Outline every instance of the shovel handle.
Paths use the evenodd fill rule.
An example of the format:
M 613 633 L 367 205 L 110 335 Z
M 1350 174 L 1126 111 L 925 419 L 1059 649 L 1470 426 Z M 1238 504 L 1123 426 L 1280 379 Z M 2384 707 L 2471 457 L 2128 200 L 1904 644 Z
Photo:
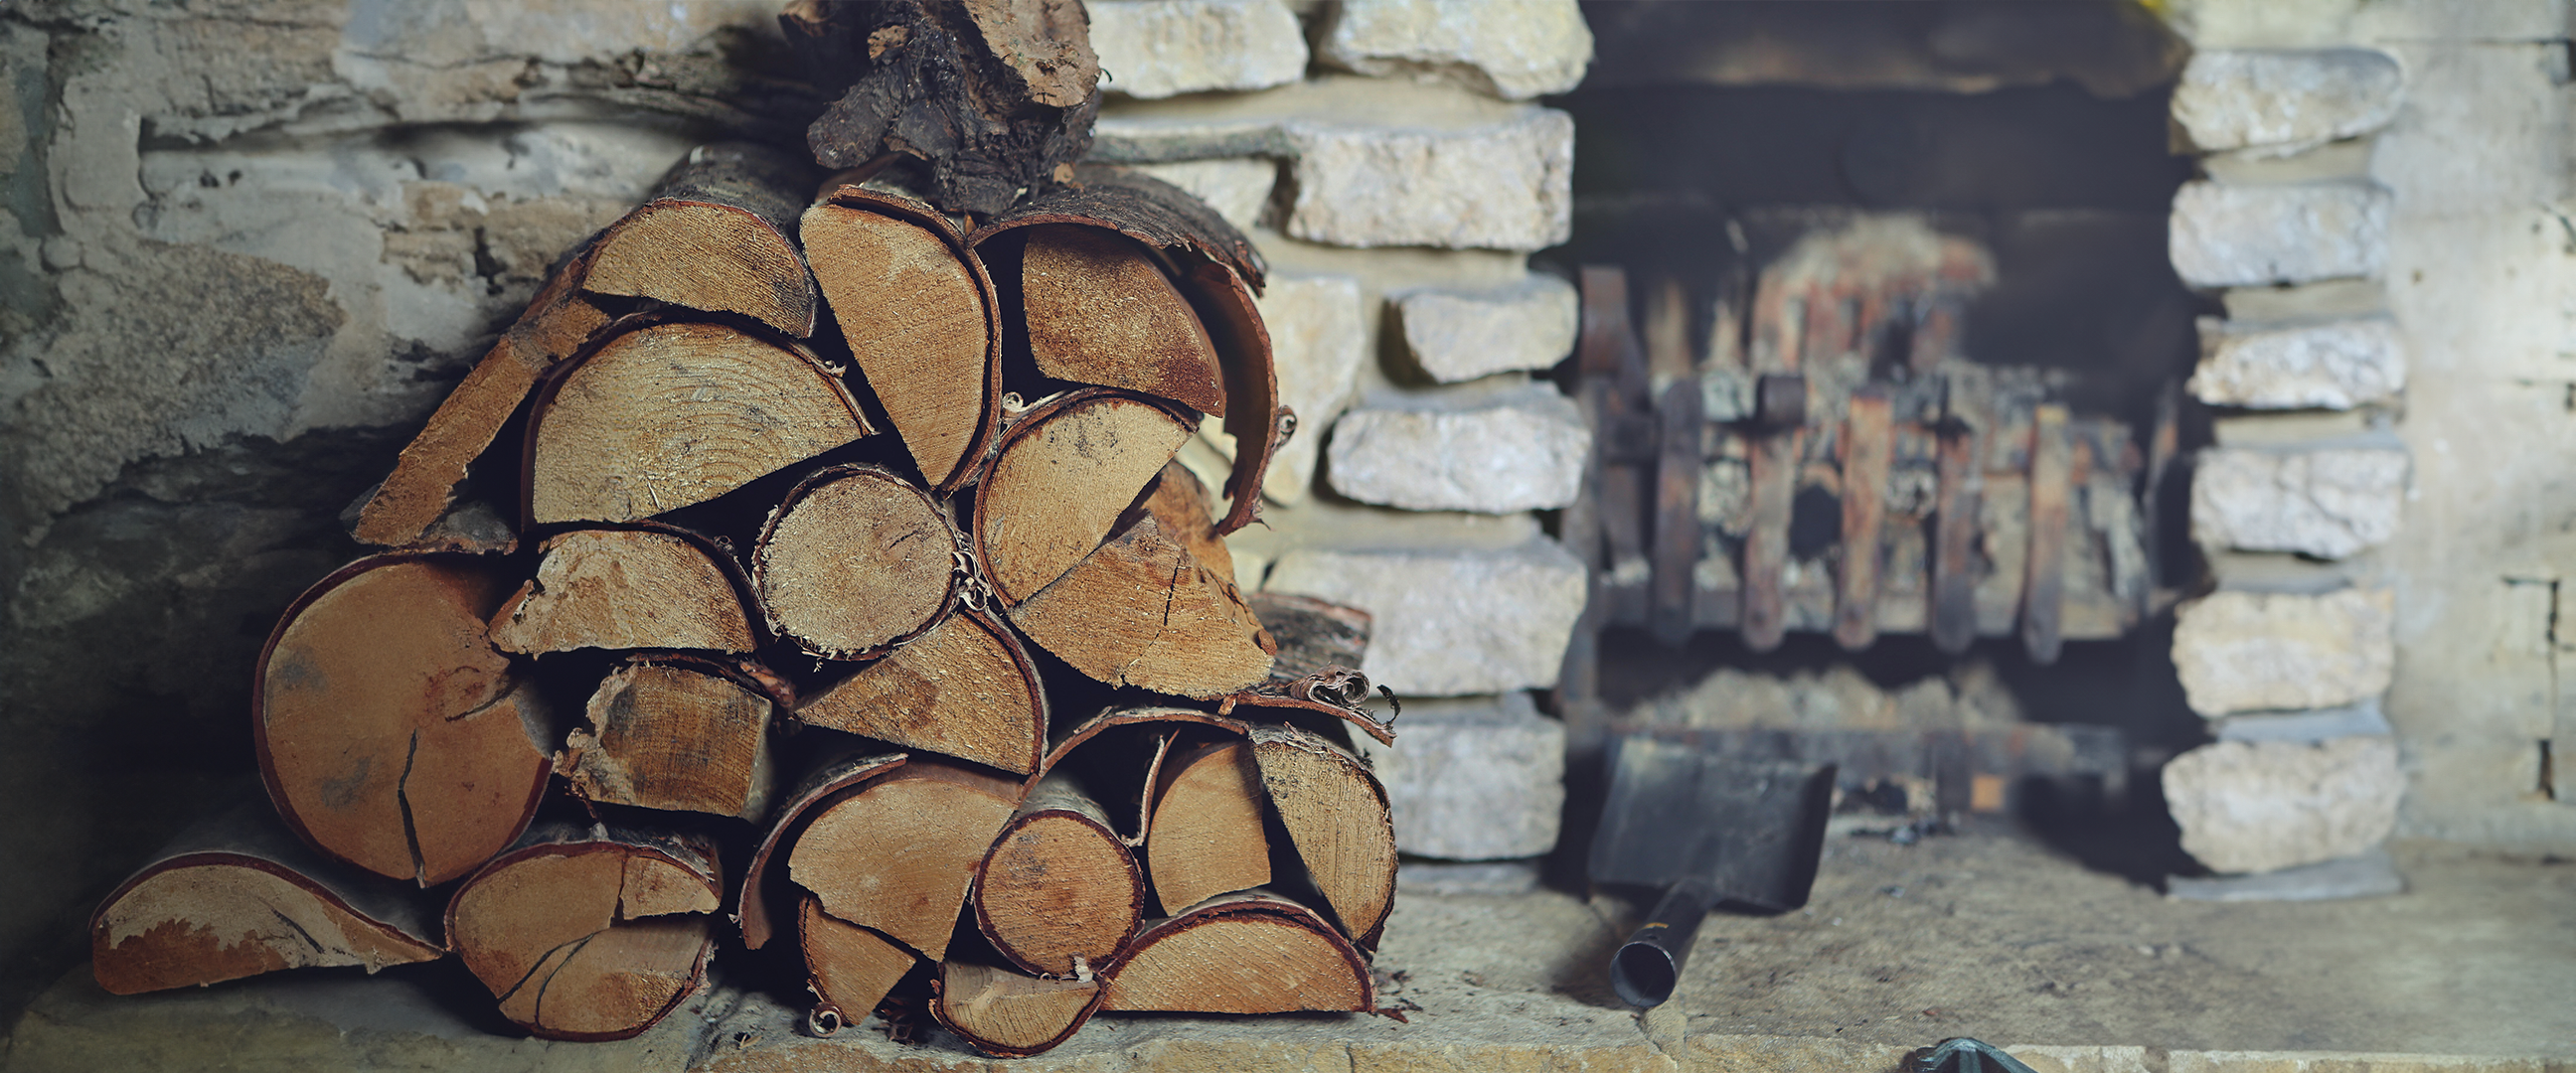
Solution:
M 1616 953 L 1609 968 L 1612 986 L 1622 1000 L 1634 1006 L 1650 1008 L 1670 999 L 1715 892 L 1704 882 L 1684 881 L 1667 891 L 1647 920 Z

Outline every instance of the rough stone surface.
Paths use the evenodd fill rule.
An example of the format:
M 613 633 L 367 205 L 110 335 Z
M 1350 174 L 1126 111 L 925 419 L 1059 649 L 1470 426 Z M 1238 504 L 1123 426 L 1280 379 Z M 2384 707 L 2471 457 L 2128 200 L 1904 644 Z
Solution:
M 1283 226 L 1287 234 L 1310 241 L 1357 247 L 1420 245 L 1453 248 L 1541 249 L 1566 242 L 1571 232 L 1572 119 L 1561 111 L 1537 108 L 1518 120 L 1459 132 L 1301 125 L 1289 129 L 1295 152 L 1296 193 Z
M 1256 157 L 1237 157 L 1137 165 L 1137 169 L 1171 184 L 1205 201 L 1230 223 L 1247 232 L 1260 223 L 1278 180 L 1279 164 L 1274 160 Z
M 1301 277 L 1274 275 L 1257 302 L 1272 340 L 1281 402 L 1297 413 L 1298 430 L 1273 457 L 1264 484 L 1265 495 L 1285 506 L 1302 502 L 1311 491 L 1322 442 L 1351 401 L 1367 347 L 1358 281 L 1342 276 Z
M 2397 895 L 2404 891 L 2404 881 L 2386 850 L 2375 848 L 2355 856 L 2258 874 L 2214 877 L 2174 877 L 2168 880 L 2168 893 L 2178 900 L 2219 902 L 2308 901 Z
M 2405 784 L 2392 740 L 2382 737 L 2347 737 L 2316 744 L 2285 742 L 2218 742 L 2184 753 L 2167 764 L 2161 776 L 2167 803 L 2182 833 L 2182 847 L 2211 870 L 2223 873 L 2259 873 L 2353 856 L 2377 847 L 2393 829 Z
M 2387 257 L 2390 193 L 2367 183 L 2343 182 L 2241 186 L 2194 181 L 2181 187 L 2174 200 L 2169 243 L 2172 262 L 2184 283 L 2196 287 L 2254 286 L 2380 275 Z
M 2277 741 L 2320 742 L 2335 738 L 2366 735 L 2389 736 L 2394 732 L 2376 698 L 2348 706 L 2297 712 L 2242 714 L 2213 720 L 2211 730 L 2223 741 Z
M 1447 861 L 1424 859 L 1407 859 L 1400 862 L 1397 880 L 1399 896 L 1420 895 L 1525 895 L 1538 891 L 1542 878 L 1541 869 L 1537 860 Z
M 1563 723 L 1539 714 L 1527 693 L 1514 692 L 1497 697 L 1417 701 L 1406 705 L 1398 721 L 1399 748 L 1367 742 L 1370 758 L 1389 794 L 1399 851 L 1413 856 L 1470 861 L 1536 857 L 1555 848 L 1563 809 L 1566 735 Z
M 2194 396 L 2209 405 L 2258 409 L 2348 408 L 2393 399 L 2405 386 L 2407 365 L 2395 323 L 2384 316 L 2305 324 L 2247 324 L 2206 317 L 2198 321 L 2202 357 L 2187 387 Z
M 2207 50 L 2194 53 L 2173 92 L 2172 114 L 2199 150 L 2213 152 L 2260 147 L 2284 154 L 2369 132 L 2387 124 L 2397 112 L 2404 76 L 2395 58 L 2373 49 L 2338 48 L 2307 50 Z
M 1548 369 L 1572 353 L 1579 324 L 1579 297 L 1572 285 L 1553 275 L 1535 273 L 1523 281 L 1506 287 L 1470 291 L 1430 290 L 1410 292 L 1395 298 L 1408 353 L 1435 381 L 1455 383 L 1507 371 Z
M 1374 630 L 1362 669 L 1370 678 L 1405 696 L 1455 696 L 1549 687 L 1556 682 L 1567 641 L 1587 595 L 1583 564 L 1553 541 L 1541 538 L 1501 551 L 1294 551 L 1282 556 L 1271 569 L 1264 589 L 1313 596 L 1370 611 Z
M 2190 708 L 2208 718 L 2246 712 L 2327 708 L 2356 703 L 2387 691 L 2393 668 L 2394 592 L 2348 588 L 2321 595 L 2220 592 L 2179 606 L 2171 653 Z
M 1575 0 L 1346 0 L 1338 5 L 1320 46 L 1324 62 L 1362 74 L 1444 80 L 1497 97 L 1516 100 L 1570 91 L 1580 83 L 1592 57 L 1593 39 Z
M 2192 475 L 2192 528 L 2195 540 L 2207 547 L 2249 551 L 2289 552 L 2324 559 L 2338 559 L 2387 542 L 2397 532 L 2405 495 L 2409 456 L 2402 448 L 2254 449 L 2220 447 L 2201 452 Z
M 1304 34 L 1289 6 L 1279 0 L 1092 0 L 1086 5 L 1090 19 L 1090 40 L 1101 64 L 1103 90 L 1138 98 L 1161 98 L 1202 91 L 1263 89 L 1299 80 L 1309 59 Z
M 1560 508 L 1575 501 L 1592 437 L 1573 401 L 1549 387 L 1537 386 L 1490 397 L 1456 409 L 1376 407 L 1350 411 L 1337 424 L 1329 451 L 1328 478 L 1336 491 L 1358 501 L 1419 510 L 1459 510 L 1494 513 Z

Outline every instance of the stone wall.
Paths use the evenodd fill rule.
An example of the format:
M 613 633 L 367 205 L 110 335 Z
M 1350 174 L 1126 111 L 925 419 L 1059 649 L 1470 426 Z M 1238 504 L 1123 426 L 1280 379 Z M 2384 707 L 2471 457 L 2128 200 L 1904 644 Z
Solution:
M 2262 871 L 2361 853 L 2392 831 L 2533 849 L 2576 846 L 2576 709 L 2559 579 L 2576 567 L 2566 460 L 2571 447 L 2568 295 L 2576 281 L 2576 231 L 2568 225 L 2568 6 L 2543 0 L 2457 5 L 2414 0 L 2201 0 L 2173 5 L 2172 23 L 2196 48 L 2172 103 L 2178 131 L 2201 156 L 2203 176 L 2175 198 L 2171 255 L 2186 283 L 2215 294 L 2226 314 L 2201 321 L 2202 360 L 2188 390 L 2215 412 L 2216 444 L 2196 459 L 2191 531 L 2214 565 L 2220 591 L 2180 609 L 2173 654 L 2190 702 L 2222 741 L 2174 761 L 2163 780 L 2189 850 L 2220 872 Z
M 336 523 L 570 243 L 629 208 L 690 144 L 721 136 L 794 140 L 816 103 L 790 82 L 772 0 L 648 5 L 602 0 L 29 0 L 0 7 L 0 558 L 0 818 L 0 1008 L 80 951 L 80 914 L 209 798 L 254 790 L 246 729 L 250 665 L 277 612 L 306 584 L 359 552 Z M 1409 835 L 1425 851 L 1523 857 L 1553 842 L 1554 724 L 1512 697 L 1549 683 L 1584 586 L 1575 562 L 1544 536 L 1532 511 L 1562 504 L 1585 438 L 1569 409 L 1529 378 L 1571 349 L 1571 292 L 1525 263 L 1568 232 L 1571 121 L 1526 99 L 1572 87 L 1591 54 L 1573 0 L 1520 3 L 1234 0 L 1098 1 L 1096 43 L 1112 78 L 1097 157 L 1144 164 L 1207 197 L 1253 233 L 1278 273 L 1262 304 L 1280 351 L 1283 393 L 1304 424 L 1270 484 L 1269 525 L 1240 540 L 1244 576 L 1367 606 L 1380 624 L 1369 672 L 1404 694 L 1485 697 L 1407 730 L 1427 755 L 1474 762 L 1488 721 L 1514 727 L 1513 784 L 1485 788 L 1525 812 L 1480 844 Z M 1219 437 L 1192 448 L 1202 466 L 1230 449 Z

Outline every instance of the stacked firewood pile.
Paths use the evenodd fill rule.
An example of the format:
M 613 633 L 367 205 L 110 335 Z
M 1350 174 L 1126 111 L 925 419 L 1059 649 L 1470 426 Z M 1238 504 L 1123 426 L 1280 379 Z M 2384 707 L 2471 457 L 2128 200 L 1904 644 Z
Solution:
M 1353 729 L 1391 743 L 1356 671 L 1367 617 L 1329 604 L 1240 593 L 1222 536 L 1254 521 L 1264 466 L 1294 421 L 1278 404 L 1255 293 L 1263 265 L 1243 237 L 1187 194 L 1139 175 L 1075 168 L 1096 100 L 1077 4 L 891 4 L 792 8 L 783 21 L 844 96 L 812 131 L 820 170 L 773 148 L 721 143 L 691 153 L 648 202 L 568 255 L 527 311 L 435 414 L 352 522 L 359 539 L 388 549 L 324 577 L 285 611 L 258 666 L 252 731 L 275 815 L 230 817 L 127 881 L 93 919 L 94 971 L 107 991 L 134 993 L 297 967 L 460 960 L 514 1023 L 547 1038 L 614 1039 L 641 1033 L 703 984 L 710 957 L 739 940 L 745 964 L 805 974 L 825 1033 L 909 992 L 966 1041 L 994 1055 L 1027 1055 L 1060 1043 L 1096 1011 L 1370 1011 L 1369 961 L 1392 903 L 1395 850 L 1383 786 L 1354 752 Z M 1237 448 L 1226 487 L 1212 491 L 1173 459 L 1203 421 L 1221 422 Z

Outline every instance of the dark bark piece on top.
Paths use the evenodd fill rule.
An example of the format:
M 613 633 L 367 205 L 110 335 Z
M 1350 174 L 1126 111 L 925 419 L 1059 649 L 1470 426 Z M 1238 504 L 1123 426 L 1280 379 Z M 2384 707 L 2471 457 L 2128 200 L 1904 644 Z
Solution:
M 325 855 L 379 875 L 433 885 L 461 876 L 510 844 L 527 826 L 544 789 L 553 734 L 541 696 L 487 640 L 486 625 L 510 584 L 496 564 L 476 557 L 397 553 L 361 559 L 322 579 L 289 606 L 261 652 L 253 701 L 254 744 L 271 798 L 290 828 Z
M 970 766 L 916 757 L 905 765 L 815 809 L 789 854 L 788 868 L 795 883 L 820 899 L 826 912 L 844 921 L 872 928 L 935 960 L 944 957 L 977 869 L 994 840 L 1015 809 L 1021 786 Z
M 1110 229 L 1155 249 L 1187 254 L 1191 260 L 1210 260 L 1231 268 L 1258 292 L 1264 283 L 1267 268 L 1257 249 L 1240 231 L 1199 198 L 1164 181 L 1135 170 L 1109 165 L 1086 164 L 1075 168 L 1075 184 L 1046 191 L 977 230 L 968 240 L 975 246 L 1012 229 L 1047 224 L 1072 224 Z
M 936 626 L 811 697 L 796 710 L 795 719 L 803 725 L 828 728 L 966 760 L 1026 775 L 1036 771 L 1045 748 L 1050 708 L 1036 668 L 1015 633 L 983 612 L 962 607 Z
M 958 599 L 961 539 L 936 501 L 897 474 L 869 464 L 824 467 L 799 483 L 770 515 L 755 545 L 752 574 L 761 602 L 779 632 L 809 654 L 836 659 L 862 658 L 918 636 L 939 623 Z
M 839 376 L 802 344 L 749 323 L 669 322 L 641 316 L 602 332 L 581 354 L 558 365 L 541 385 L 527 431 L 525 495 L 527 523 L 620 522 L 648 518 L 714 498 L 760 477 L 857 440 L 872 431 Z
M 1107 229 L 1065 224 L 1028 226 L 1019 267 L 1021 306 L 1027 340 L 1039 372 L 1053 378 L 1085 384 L 1124 388 L 1178 401 L 1204 413 L 1222 417 L 1226 411 L 1225 387 L 1209 331 L 1149 250 L 1137 242 Z
M 745 142 L 721 142 L 696 147 L 666 175 L 650 199 L 607 230 L 583 287 L 594 293 L 647 299 L 704 311 L 738 313 L 798 338 L 810 337 L 816 324 L 817 295 L 802 254 L 793 240 L 798 215 L 810 199 L 819 174 L 810 164 L 769 146 Z
M 754 685 L 738 681 L 726 666 L 684 655 L 633 656 L 608 673 L 588 702 L 586 726 L 572 729 L 554 767 L 575 795 L 587 801 L 663 810 L 696 812 L 754 820 L 766 815 L 777 782 L 768 739 L 773 701 Z
M 1021 969 L 1042 975 L 1086 977 L 1113 958 L 1144 915 L 1143 873 L 1103 809 L 1069 773 L 1056 772 L 1041 779 L 995 839 L 978 868 L 974 898 L 977 926 L 998 952 Z
M 1146 925 L 1106 976 L 1102 1011 L 1147 1012 L 1277 1013 L 1299 1011 L 1369 1011 L 1374 1008 L 1375 988 L 1365 958 L 1322 917 L 1301 904 L 1266 891 L 1221 896 Z
M 984 456 L 997 430 L 1001 384 L 999 312 L 989 274 L 948 219 L 924 203 L 871 189 L 843 184 L 803 214 L 800 231 L 822 289 L 860 373 L 890 419 L 926 482 L 943 493 L 964 482 Z
M 1229 578 L 1218 577 L 1164 532 L 1153 514 L 1141 513 L 1064 575 L 1008 611 L 1010 620 L 1029 638 L 1093 680 L 1199 699 L 1212 699 L 1247 688 L 1266 679 L 1275 647 Z
M 389 965 L 435 960 L 446 953 L 436 936 L 435 908 L 416 891 L 321 858 L 293 839 L 264 804 L 248 804 L 195 825 L 103 899 L 90 919 L 93 976 L 105 992 L 122 995 L 221 982 L 283 969 L 359 965 L 371 974 Z
M 865 5 L 799 0 L 779 16 L 785 35 L 805 62 L 811 82 L 838 97 L 807 130 L 813 159 L 831 170 L 856 167 L 886 153 L 903 153 L 931 164 L 930 201 L 945 211 L 992 215 L 1007 209 L 1021 194 L 1062 180 L 1089 147 L 1099 100 L 1097 62 L 1088 43 L 1087 17 L 1077 0 L 889 0 Z
M 767 882 L 769 868 L 777 853 L 791 845 L 816 807 L 901 766 L 909 759 L 905 753 L 869 754 L 847 751 L 820 756 L 785 796 L 751 857 L 735 902 L 734 917 L 748 949 L 764 948 L 788 909 L 785 884 L 774 885 Z
M 1375 950 L 1394 899 L 1397 849 L 1385 789 L 1363 761 L 1320 737 L 1291 727 L 1255 725 L 1250 736 L 1266 792 L 1312 882 L 1353 941 L 1363 950 Z
M 1283 683 L 1306 677 L 1331 666 L 1358 667 L 1362 663 L 1370 636 L 1372 617 L 1367 611 L 1300 595 L 1262 591 L 1245 594 L 1247 602 L 1280 646 L 1270 679 Z
M 521 655 L 581 649 L 682 649 L 747 653 L 765 641 L 766 628 L 753 621 L 749 583 L 731 554 L 713 541 L 671 526 L 641 522 L 630 528 L 571 530 L 546 539 L 535 578 L 523 584 L 494 617 L 489 627 L 494 646 Z
M 591 1041 L 631 1038 L 654 1025 L 703 983 L 705 964 L 713 946 L 712 915 L 720 905 L 720 874 L 712 839 L 557 824 L 539 828 L 459 885 L 447 908 L 447 933 L 460 959 L 496 998 L 503 1017 L 545 1038 Z
M 1078 1030 L 1098 1007 L 1103 989 L 1096 979 L 1036 978 L 995 966 L 951 961 L 942 963 L 931 1007 L 933 1017 L 982 1053 L 1003 1058 L 1029 1057 L 1055 1047 Z

